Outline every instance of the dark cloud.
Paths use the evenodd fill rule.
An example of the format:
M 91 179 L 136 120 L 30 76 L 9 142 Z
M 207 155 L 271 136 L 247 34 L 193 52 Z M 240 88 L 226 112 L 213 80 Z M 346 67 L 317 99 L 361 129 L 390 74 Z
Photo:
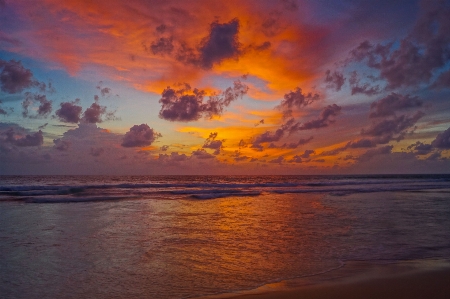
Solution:
M 272 143 L 267 147 L 270 148 L 274 148 L 289 149 L 293 149 L 297 148 L 302 145 L 309 143 L 313 138 L 312 136 L 306 139 L 301 139 L 297 142 L 286 143 L 282 144 L 284 145 L 278 146 L 273 143 Z
M 223 147 L 223 141 L 225 140 L 216 140 L 218 133 L 216 132 L 212 133 L 211 132 L 209 136 L 206 140 L 202 148 L 214 149 L 214 155 L 218 155 Z
M 330 70 L 328 70 L 326 71 L 326 75 L 325 82 L 327 83 L 327 87 L 330 88 L 337 90 L 335 91 L 340 91 L 345 82 L 346 79 L 345 79 L 343 74 L 339 72 L 335 71 L 332 74 Z
M 19 147 L 24 147 L 39 146 L 43 144 L 43 134 L 41 130 L 37 132 L 24 135 L 22 132 L 17 132 L 14 128 L 10 128 L 2 134 L 6 137 L 3 140 L 6 142 Z
M 45 123 L 45 124 L 38 127 L 39 130 L 40 128 L 40 130 L 45 128 L 48 124 L 49 123 Z
M 90 155 L 93 155 L 91 156 L 97 157 L 103 154 L 104 153 L 104 149 L 102 147 L 96 148 L 92 147 L 91 149 L 90 147 Z
M 361 161 L 367 161 L 371 159 L 373 157 L 378 155 L 389 154 L 392 152 L 393 145 L 387 145 L 385 146 L 380 147 L 373 149 L 371 149 L 367 151 L 358 158 Z
M 348 142 L 346 146 L 342 149 L 353 148 L 366 148 L 375 147 L 377 144 L 376 140 L 363 138 L 356 141 L 352 141 Z
M 377 94 L 381 92 L 379 85 L 373 86 L 366 82 L 364 83 L 360 83 L 361 81 L 356 71 L 352 71 L 350 75 L 349 81 L 351 89 L 351 95 L 360 94 L 364 94 L 368 96 L 372 96 Z
M 252 47 L 257 51 L 264 51 L 270 48 L 271 47 L 271 43 L 268 41 L 265 42 L 260 45 Z
M 203 149 L 199 149 L 192 152 L 192 156 L 197 158 L 200 159 L 210 159 L 215 158 L 215 156 L 211 154 L 210 154 Z
M 4 109 L 0 108 L 0 115 L 8 115 L 8 114 Z
M 299 156 L 300 158 L 309 159 L 311 155 L 315 154 L 315 151 L 313 150 L 305 150 L 303 154 Z
M 210 34 L 202 40 L 199 49 L 201 66 L 206 69 L 212 68 L 213 64 L 220 63 L 222 60 L 232 58 L 237 58 L 241 51 L 240 49 L 241 45 L 238 41 L 239 25 L 239 19 L 234 19 L 229 22 L 221 24 L 217 22 L 212 23 L 210 26 Z
M 57 150 L 62 151 L 68 151 L 71 145 L 71 142 L 69 141 L 64 140 L 60 139 L 55 139 L 53 140 L 54 144 L 54 148 Z
M 270 12 L 268 16 L 264 19 L 261 25 L 261 31 L 268 37 L 273 37 L 280 33 L 284 28 L 283 24 L 282 23 L 282 15 L 283 14 L 276 10 L 271 12 Z
M 44 117 L 45 119 L 52 111 L 52 101 L 48 100 L 45 95 L 39 95 L 28 92 L 25 94 L 25 98 L 22 104 L 23 111 L 22 114 L 23 117 L 38 118 Z M 33 105 L 34 102 L 38 102 L 39 104 L 37 111 L 37 115 L 29 115 L 29 110 L 28 112 L 29 107 Z
M 398 45 L 396 43 L 380 44 L 373 44 L 368 41 L 362 43 L 351 52 L 352 59 L 358 61 L 364 61 L 371 68 L 379 70 L 381 78 L 387 80 L 387 88 L 396 88 L 404 86 L 417 86 L 423 83 L 427 84 L 431 81 L 435 72 L 438 72 L 448 64 L 450 60 L 450 7 L 443 1 L 423 1 L 421 7 L 421 15 L 414 28 L 407 37 L 401 40 Z
M 188 84 L 184 84 L 184 86 L 177 90 L 167 87 L 162 93 L 162 97 L 159 101 L 162 105 L 159 115 L 160 118 L 171 121 L 180 121 L 185 122 L 197 120 L 204 116 L 210 117 L 221 115 L 225 107 L 229 106 L 231 102 L 243 96 L 248 91 L 248 87 L 237 79 L 232 87 L 227 88 L 224 92 L 219 95 L 211 95 L 208 100 L 204 102 L 205 91 L 196 89 L 192 90 Z
M 166 151 L 170 148 L 169 147 L 168 145 L 164 145 L 160 147 L 160 150 L 162 151 Z
M 86 109 L 83 115 L 82 120 L 88 123 L 100 123 L 104 121 L 117 119 L 115 115 L 115 111 L 107 111 L 107 107 L 105 106 L 101 106 L 97 103 L 99 102 L 93 102 L 90 107 Z
M 295 155 L 291 160 L 288 160 L 289 163 L 300 163 L 304 162 L 300 156 L 299 155 Z
M 278 156 L 280 157 L 267 161 L 270 163 L 273 163 L 282 164 L 285 160 L 286 159 L 282 156 Z
M 446 71 L 446 72 L 441 73 L 434 83 L 432 87 L 440 89 L 441 88 L 449 88 L 450 86 L 450 71 Z
M 172 152 L 170 155 L 166 154 L 159 154 L 158 160 L 166 164 L 171 165 L 178 166 L 180 162 L 184 162 L 184 161 L 188 160 L 188 156 L 184 154 L 180 154 L 177 152 Z
M 381 121 L 373 123 L 371 127 L 362 130 L 362 135 L 377 137 L 378 143 L 386 143 L 390 140 L 394 139 L 398 141 L 404 138 L 404 136 L 407 132 L 407 130 L 413 127 L 417 121 L 425 115 L 423 112 L 419 111 L 411 116 L 403 115 L 396 117 L 385 119 Z
M 417 141 L 417 142 L 407 147 L 408 150 L 413 150 L 416 155 L 426 155 L 430 153 L 432 151 L 433 147 L 431 144 L 425 144 L 419 141 Z
M 340 114 L 341 108 L 341 107 L 335 104 L 332 105 L 329 105 L 323 109 L 321 113 L 319 118 L 302 124 L 297 127 L 298 126 L 294 126 L 290 129 L 293 130 L 293 129 L 304 130 L 317 129 L 321 128 L 326 127 L 330 124 L 334 122 L 335 121 L 329 118 L 334 117 Z
M 395 115 L 395 112 L 401 110 L 405 110 L 407 109 L 421 107 L 423 103 L 418 97 L 411 97 L 408 95 L 404 96 L 400 94 L 395 93 L 391 93 L 391 94 L 385 97 L 378 101 L 372 103 L 370 107 L 374 111 L 370 113 L 369 117 L 372 118 L 383 117 Z
M 284 95 L 284 99 L 281 103 L 277 108 L 283 111 L 284 117 L 288 117 L 292 115 L 293 109 L 299 109 L 306 106 L 319 99 L 319 95 L 310 93 L 304 95 L 301 88 L 297 87 L 294 91 L 290 91 L 290 92 Z
M 56 114 L 60 121 L 70 123 L 78 123 L 81 119 L 81 117 L 82 107 L 78 105 L 75 105 L 79 103 L 79 99 L 74 100 L 76 101 L 70 102 L 64 102 L 60 104 L 60 109 L 56 110 Z
M 150 47 L 152 53 L 156 55 L 161 55 L 170 54 L 174 51 L 173 39 L 172 37 L 168 38 L 164 37 L 162 37 L 152 43 Z
M 105 96 L 111 93 L 111 89 L 107 87 L 105 87 L 100 90 L 102 96 Z
M 156 27 L 156 31 L 161 34 L 165 32 L 167 28 L 168 27 L 164 24 L 162 24 Z
M 11 61 L 5 61 L 0 59 L 0 69 L 3 69 L 0 73 L 0 78 L 1 90 L 11 94 L 20 92 L 24 89 L 40 85 L 38 84 L 40 83 L 33 79 L 33 73 L 28 69 L 24 68 L 21 61 L 9 60 Z
M 126 133 L 124 137 L 121 145 L 124 147 L 142 147 L 151 145 L 157 137 L 162 137 L 162 135 L 156 132 L 146 124 L 142 124 L 140 125 L 135 125 Z
M 438 134 L 436 138 L 432 141 L 431 145 L 435 148 L 442 149 L 450 149 L 450 128 L 449 128 L 443 132 Z

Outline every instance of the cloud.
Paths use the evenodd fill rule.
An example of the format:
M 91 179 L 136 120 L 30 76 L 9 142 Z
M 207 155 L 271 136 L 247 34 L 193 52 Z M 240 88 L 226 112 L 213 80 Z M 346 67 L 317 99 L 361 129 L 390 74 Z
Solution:
M 345 82 L 346 79 L 345 79 L 343 74 L 339 72 L 335 71 L 332 74 L 330 70 L 327 70 L 326 72 L 326 76 L 325 81 L 327 84 L 327 88 L 331 88 L 337 90 L 335 91 L 340 91 Z
M 52 101 L 48 100 L 45 95 L 31 94 L 33 93 L 28 92 L 26 93 L 25 94 L 25 98 L 21 105 L 22 105 L 23 110 L 22 115 L 23 117 L 38 118 L 42 118 L 40 117 L 46 118 L 52 111 Z M 29 115 L 29 110 L 28 112 L 29 107 L 35 102 L 39 102 L 39 105 L 37 111 L 37 115 Z
M 200 56 L 200 63 L 203 68 L 208 69 L 212 68 L 213 64 L 219 63 L 225 59 L 233 58 L 237 59 L 237 58 L 241 51 L 240 48 L 241 46 L 238 40 L 239 26 L 239 19 L 234 19 L 229 22 L 221 24 L 216 21 L 211 24 L 209 35 L 202 40 L 199 48 Z
M 24 89 L 39 85 L 39 82 L 33 80 L 33 76 L 32 72 L 28 69 L 24 68 L 21 62 L 15 60 L 5 61 L 0 59 L 0 69 L 3 69 L 0 73 L 0 78 L 1 90 L 8 93 L 12 94 L 20 92 Z
M 216 132 L 212 133 L 211 132 L 209 136 L 206 140 L 202 148 L 214 149 L 214 155 L 218 155 L 223 146 L 223 140 L 216 140 L 218 133 Z
M 368 67 L 379 70 L 381 78 L 387 80 L 387 88 L 393 89 L 401 87 L 416 86 L 423 83 L 427 84 L 431 81 L 435 72 L 439 72 L 450 60 L 450 22 L 448 21 L 450 13 L 450 8 L 445 3 L 445 1 L 423 1 L 421 7 L 421 15 L 411 32 L 397 44 L 392 43 L 382 44 L 373 44 L 366 40 L 351 52 L 352 60 L 365 62 Z
M 449 88 L 450 86 L 450 70 L 440 74 L 439 76 L 433 84 L 432 87 L 440 89 L 441 88 Z
M 88 123 L 100 123 L 107 120 L 113 120 L 117 119 L 115 115 L 115 111 L 109 112 L 111 111 L 107 111 L 107 107 L 105 106 L 100 106 L 97 102 L 93 102 L 90 107 L 86 109 L 83 115 L 82 120 Z
M 372 139 L 368 139 L 364 138 L 356 141 L 352 141 L 348 142 L 345 148 L 367 148 L 374 147 L 378 144 Z
M 71 142 L 69 141 L 63 140 L 59 138 L 60 139 L 55 139 L 53 140 L 54 144 L 54 148 L 59 151 L 68 151 L 71 145 Z
M 206 152 L 204 149 L 199 149 L 192 152 L 192 156 L 197 158 L 200 159 L 211 159 L 215 158 L 215 156 Z
M 156 132 L 152 129 L 146 124 L 139 125 L 135 125 L 126 133 L 124 137 L 121 145 L 124 147 L 142 147 L 151 145 L 157 137 L 162 137 L 162 135 Z
M 298 142 L 284 143 L 283 145 L 279 146 L 278 146 L 273 143 L 272 143 L 267 147 L 270 148 L 274 148 L 289 149 L 293 149 L 297 148 L 302 145 L 304 145 L 310 142 L 313 138 L 312 136 L 306 139 L 301 138 Z
M 310 93 L 304 95 L 301 88 L 297 87 L 295 90 L 285 94 L 284 99 L 281 103 L 277 108 L 283 111 L 284 117 L 288 117 L 291 116 L 294 108 L 298 109 L 306 106 L 319 99 L 319 95 Z
M 64 102 L 60 104 L 61 109 L 59 109 L 55 112 L 60 121 L 70 123 L 78 123 L 81 119 L 81 117 L 82 107 L 75 104 L 78 104 L 80 100 L 76 99 L 75 101 L 71 102 Z
M 311 155 L 316 153 L 315 152 L 314 150 L 305 150 L 303 154 L 298 157 L 300 157 L 306 159 L 310 158 Z
M 156 55 L 161 55 L 170 54 L 174 51 L 173 39 L 172 37 L 168 38 L 162 37 L 152 43 L 150 47 L 152 53 Z
M 189 157 L 185 154 L 180 154 L 177 152 L 172 152 L 170 155 L 166 154 L 159 154 L 158 161 L 168 165 L 178 166 L 180 163 L 181 162 L 187 161 Z
M 166 151 L 170 148 L 169 147 L 168 145 L 164 145 L 160 147 L 160 150 L 162 151 Z
M 430 144 L 425 144 L 419 141 L 417 141 L 417 142 L 407 147 L 408 151 L 412 149 L 416 155 L 426 155 L 430 153 L 433 149 L 433 146 Z
M 37 132 L 24 135 L 22 132 L 17 132 L 13 127 L 10 127 L 9 129 L 5 131 L 2 135 L 4 135 L 3 141 L 19 147 L 24 147 L 41 146 L 43 143 L 43 134 L 41 130 Z M 24 129 L 23 128 L 19 128 L 20 131 L 24 131 Z
M 391 94 L 385 97 L 378 101 L 374 102 L 370 105 L 371 110 L 376 110 L 371 112 L 369 116 L 371 118 L 383 117 L 395 115 L 395 111 L 404 110 L 408 109 L 413 108 L 421 107 L 423 103 L 418 97 L 411 97 L 408 95 L 404 96 L 400 94 L 395 93 L 391 93 Z
M 368 96 L 372 96 L 380 93 L 381 91 L 379 85 L 373 86 L 366 82 L 367 83 L 360 84 L 360 79 L 356 71 L 352 71 L 354 72 L 351 72 L 349 81 L 351 88 L 351 95 L 360 94 L 364 94 Z
M 308 122 L 306 122 L 298 126 L 294 126 L 290 129 L 293 130 L 293 129 L 304 130 L 317 129 L 325 127 L 334 122 L 334 120 L 330 119 L 330 117 L 334 117 L 340 114 L 341 108 L 341 107 L 335 104 L 332 105 L 329 105 L 323 109 L 318 119 L 312 120 Z
M 367 161 L 374 157 L 374 156 L 381 155 L 390 154 L 392 151 L 393 146 L 391 145 L 385 145 L 387 146 L 378 147 L 380 148 L 371 149 L 367 151 L 358 158 L 361 161 Z
M 104 153 L 104 149 L 101 147 L 97 148 L 91 147 L 90 150 L 90 155 L 95 156 L 93 157 L 97 157 L 103 154 Z
M 408 129 L 413 127 L 417 121 L 425 115 L 422 111 L 417 111 L 414 115 L 410 116 L 405 115 L 397 116 L 373 123 L 368 129 L 363 129 L 361 132 L 362 135 L 377 137 L 378 143 L 386 143 L 393 138 L 397 140 L 397 141 L 403 139 Z
M 178 121 L 187 122 L 197 120 L 203 116 L 207 116 L 211 117 L 221 115 L 225 107 L 229 106 L 231 102 L 239 98 L 246 94 L 249 88 L 239 80 L 234 82 L 233 87 L 227 88 L 224 92 L 219 95 L 211 95 L 208 100 L 204 102 L 205 91 L 196 89 L 192 90 L 188 84 L 184 84 L 180 89 L 176 90 L 169 87 L 162 92 L 162 97 L 159 101 L 162 105 L 159 115 L 160 118 L 171 121 Z
M 436 138 L 432 141 L 431 145 L 435 148 L 442 149 L 450 149 L 450 128 L 449 128 L 443 132 L 438 134 Z
M 299 155 L 295 155 L 291 160 L 288 160 L 289 163 L 300 163 L 304 162 L 300 156 Z
M 270 160 L 269 159 L 269 163 L 275 163 L 282 164 L 285 160 L 286 159 L 282 156 L 278 156 L 280 157 Z

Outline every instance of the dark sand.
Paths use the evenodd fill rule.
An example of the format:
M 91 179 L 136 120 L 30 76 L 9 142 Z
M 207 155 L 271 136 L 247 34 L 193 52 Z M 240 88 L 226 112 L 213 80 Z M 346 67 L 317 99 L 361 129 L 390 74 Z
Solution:
M 402 264 L 386 265 L 370 267 L 362 271 L 353 269 L 351 275 L 329 280 L 324 282 L 301 286 L 296 288 L 286 288 L 276 286 L 263 288 L 245 293 L 223 294 L 218 296 L 206 297 L 207 298 L 263 299 L 322 299 L 326 298 L 341 299 L 359 299 L 363 298 L 378 299 L 446 299 L 450 299 L 450 268 L 447 263 L 436 267 L 436 264 L 426 267 L 407 264 Z M 356 268 L 361 266 L 356 265 Z

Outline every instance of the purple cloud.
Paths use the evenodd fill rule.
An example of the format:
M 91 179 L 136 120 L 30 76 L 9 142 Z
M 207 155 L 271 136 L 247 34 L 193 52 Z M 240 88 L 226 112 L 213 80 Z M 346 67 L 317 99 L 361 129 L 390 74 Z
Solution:
M 14 129 L 10 127 L 4 134 L 6 137 L 5 141 L 19 147 L 24 147 L 39 146 L 43 144 L 43 134 L 41 130 L 37 132 L 29 134 L 24 135 L 16 133 Z
M 438 134 L 436 138 L 432 141 L 431 145 L 435 148 L 442 149 L 450 149 L 450 128 L 449 128 L 443 132 Z
M 170 54 L 173 52 L 174 48 L 173 41 L 173 37 L 168 38 L 164 37 L 162 37 L 152 43 L 150 47 L 151 52 L 156 55 L 161 55 Z
M 90 155 L 95 156 L 93 157 L 97 157 L 103 154 L 104 153 L 104 149 L 101 147 L 97 148 L 93 148 L 93 146 L 90 150 Z
M 135 125 L 126 133 L 124 137 L 121 145 L 124 147 L 142 147 L 151 145 L 157 137 L 162 137 L 162 135 L 156 132 L 152 129 L 146 124 L 139 125 Z
M 408 95 L 404 96 L 400 94 L 395 93 L 391 93 L 391 94 L 385 97 L 378 101 L 371 103 L 371 110 L 376 110 L 371 112 L 369 116 L 371 118 L 383 117 L 395 115 L 395 111 L 404 110 L 408 109 L 413 108 L 421 107 L 423 103 L 418 97 L 411 97 Z
M 327 88 L 331 88 L 337 90 L 335 91 L 340 91 L 345 82 L 346 79 L 345 79 L 343 74 L 339 72 L 335 71 L 332 74 L 330 70 L 327 70 L 326 72 L 326 76 L 325 81 L 327 84 Z
M 292 115 L 293 109 L 298 109 L 306 106 L 319 99 L 319 95 L 310 93 L 304 95 L 301 88 L 297 87 L 295 90 L 285 94 L 284 99 L 281 103 L 277 108 L 283 111 L 284 117 L 288 117 Z
M 100 123 L 104 121 L 105 120 L 115 120 L 116 118 L 117 117 L 113 114 L 116 112 L 108 112 L 106 106 L 100 106 L 97 102 L 93 102 L 90 107 L 85 110 L 82 120 L 88 123 Z
M 414 28 L 407 37 L 401 40 L 398 46 L 393 43 L 384 44 L 373 44 L 367 41 L 363 42 L 356 48 L 351 53 L 352 60 L 365 62 L 368 67 L 379 70 L 381 78 L 387 80 L 387 88 L 393 89 L 401 87 L 416 86 L 423 83 L 429 83 L 432 79 L 435 72 L 437 72 L 447 65 L 450 60 L 450 21 L 449 23 L 450 8 L 445 3 L 445 1 L 424 1 L 421 6 L 421 15 Z
M 28 69 L 24 68 L 21 61 L 9 60 L 11 61 L 5 61 L 0 59 L 0 69 L 3 69 L 0 73 L 0 78 L 1 90 L 8 93 L 12 94 L 20 92 L 24 89 L 40 85 L 38 81 L 33 80 L 33 76 L 32 72 Z
M 60 104 L 61 109 L 59 109 L 55 112 L 60 121 L 70 123 L 78 123 L 81 119 L 82 106 L 75 105 L 81 100 L 77 99 L 73 102 L 64 102 Z
M 45 95 L 41 95 L 35 94 L 28 92 L 26 93 L 25 94 L 25 98 L 22 104 L 23 111 L 22 114 L 23 117 L 38 118 L 42 118 L 40 117 L 46 118 L 52 111 L 52 101 L 48 100 Z M 37 111 L 37 115 L 33 115 L 29 116 L 29 113 L 28 108 L 35 102 L 39 102 L 38 110 Z
M 216 155 L 220 154 L 220 150 L 222 149 L 223 145 L 223 140 L 216 140 L 218 133 L 216 132 L 212 133 L 211 132 L 209 136 L 206 140 L 202 148 L 214 149 L 214 153 L 212 154 Z
M 71 143 L 70 141 L 66 141 L 61 139 L 57 139 L 53 140 L 54 144 L 54 148 L 57 150 L 62 151 L 68 151 L 71 145 Z
M 358 159 L 361 161 L 367 161 L 371 159 L 371 158 L 375 156 L 380 155 L 390 154 L 392 151 L 393 146 L 391 145 L 387 145 L 385 146 L 379 147 L 374 149 L 370 149 L 360 156 L 359 157 Z
M 412 149 L 416 155 L 426 155 L 430 153 L 432 151 L 433 147 L 431 144 L 425 144 L 419 141 L 417 141 L 417 142 L 407 147 L 408 151 Z
M 323 109 L 318 119 L 307 122 L 304 123 L 298 126 L 293 126 L 290 130 L 296 129 L 300 130 L 304 130 L 317 129 L 329 126 L 329 124 L 333 123 L 335 121 L 329 118 L 334 117 L 340 114 L 341 108 L 341 107 L 335 104 L 332 105 L 329 105 Z
M 237 58 L 241 51 L 240 49 L 241 45 L 238 41 L 239 25 L 239 19 L 234 19 L 229 22 L 221 24 L 216 21 L 210 25 L 210 32 L 208 36 L 203 39 L 199 47 L 200 57 L 200 63 L 203 68 L 208 69 L 212 68 L 213 64 L 220 63 L 222 60 L 232 58 Z
M 192 152 L 192 156 L 197 158 L 200 159 L 211 159 L 215 158 L 215 156 L 211 154 L 210 154 L 203 149 L 199 149 Z
M 160 118 L 171 121 L 178 121 L 187 122 L 197 120 L 203 116 L 207 116 L 211 117 L 217 115 L 221 115 L 225 107 L 229 106 L 231 102 L 241 97 L 247 93 L 248 87 L 238 80 L 234 82 L 233 87 L 227 88 L 224 92 L 219 95 L 210 96 L 208 100 L 204 102 L 205 91 L 195 89 L 191 92 L 190 85 L 186 84 L 181 88 L 177 90 L 167 87 L 162 93 L 162 97 L 159 101 L 162 105 L 159 115 Z
M 412 116 L 403 115 L 396 117 L 385 119 L 381 121 L 373 123 L 372 126 L 367 129 L 363 129 L 361 132 L 362 135 L 377 137 L 379 138 L 377 143 L 386 143 L 393 138 L 397 140 L 402 140 L 408 129 L 413 127 L 417 121 L 425 115 L 423 112 L 419 111 Z

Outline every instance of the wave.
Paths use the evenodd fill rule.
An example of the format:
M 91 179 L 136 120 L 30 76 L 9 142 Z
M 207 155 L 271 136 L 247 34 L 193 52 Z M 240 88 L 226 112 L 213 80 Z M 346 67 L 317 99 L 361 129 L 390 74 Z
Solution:
M 269 179 L 253 178 L 253 182 L 249 179 L 241 183 L 237 179 L 229 182 L 223 182 L 216 178 L 209 181 L 199 182 L 181 178 L 179 182 L 145 182 L 133 183 L 125 181 L 114 183 L 107 179 L 104 180 L 105 184 L 66 184 L 69 182 L 62 180 L 55 182 L 49 182 L 45 185 L 30 184 L 26 185 L 0 185 L 0 201 L 13 200 L 20 200 L 33 203 L 78 202 L 116 200 L 135 198 L 154 199 L 211 199 L 238 196 L 255 196 L 267 194 L 324 193 L 336 196 L 343 196 L 354 193 L 359 193 L 397 191 L 411 191 L 441 190 L 438 192 L 448 192 L 450 188 L 450 176 L 435 177 L 431 176 L 422 178 L 418 177 L 409 178 L 401 177 L 365 178 L 345 177 L 301 179 L 278 177 Z

